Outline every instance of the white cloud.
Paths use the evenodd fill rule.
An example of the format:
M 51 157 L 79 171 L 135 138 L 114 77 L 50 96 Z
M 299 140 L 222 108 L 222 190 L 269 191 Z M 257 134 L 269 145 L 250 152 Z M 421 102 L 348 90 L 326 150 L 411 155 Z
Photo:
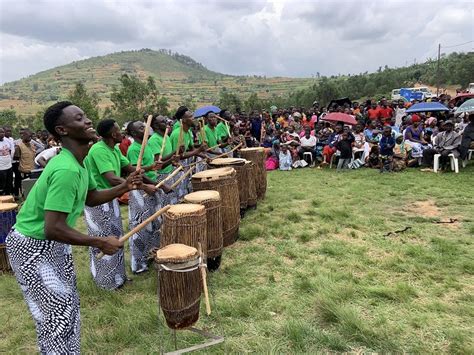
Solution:
M 2 0 L 0 4 L 0 67 L 0 82 L 11 81 L 30 74 L 75 60 L 122 50 L 146 48 L 167 48 L 190 56 L 213 70 L 230 74 L 259 74 L 263 75 L 308 76 L 317 72 L 328 75 L 340 73 L 355 73 L 374 70 L 383 65 L 400 66 L 416 58 L 420 61 L 436 54 L 438 42 L 445 46 L 470 41 L 474 36 L 472 2 L 468 1 L 428 0 L 355 1 L 291 0 L 229 0 L 161 0 L 129 0 Z M 472 45 L 448 50 L 472 50 Z

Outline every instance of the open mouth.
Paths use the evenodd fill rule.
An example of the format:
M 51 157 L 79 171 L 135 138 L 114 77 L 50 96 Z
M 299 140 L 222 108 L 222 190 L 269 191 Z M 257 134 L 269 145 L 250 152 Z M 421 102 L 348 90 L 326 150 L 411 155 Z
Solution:
M 92 127 L 85 130 L 88 132 L 95 133 L 96 132 L 94 128 Z

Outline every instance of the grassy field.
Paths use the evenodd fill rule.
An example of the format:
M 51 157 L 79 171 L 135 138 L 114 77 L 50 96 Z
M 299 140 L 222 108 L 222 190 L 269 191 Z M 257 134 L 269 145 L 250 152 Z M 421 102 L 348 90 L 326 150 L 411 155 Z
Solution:
M 197 326 L 226 337 L 225 343 L 207 350 L 212 353 L 233 352 L 271 353 L 340 352 L 474 353 L 474 283 L 474 206 L 472 196 L 474 168 L 472 163 L 459 174 L 445 173 L 438 175 L 411 170 L 396 174 L 383 174 L 367 169 L 338 174 L 333 170 L 306 169 L 289 172 L 269 173 L 267 197 L 255 211 L 248 212 L 241 225 L 239 242 L 224 251 L 222 268 L 209 277 L 213 311 L 210 317 L 204 316 L 204 304 L 201 305 L 201 317 Z M 88 270 L 86 249 L 75 248 L 75 258 L 82 309 L 82 348 L 84 353 L 157 353 L 162 341 L 166 350 L 173 350 L 171 333 L 161 325 L 157 304 L 155 272 L 133 277 L 133 282 L 119 292 L 106 292 L 95 288 Z M 13 276 L 0 276 L 1 327 L 0 352 L 22 353 L 35 351 L 34 326 Z M 178 333 L 178 347 L 196 344 L 200 339 L 186 332 Z M 434 223 L 456 218 L 456 223 Z M 410 227 L 406 232 L 389 233 Z

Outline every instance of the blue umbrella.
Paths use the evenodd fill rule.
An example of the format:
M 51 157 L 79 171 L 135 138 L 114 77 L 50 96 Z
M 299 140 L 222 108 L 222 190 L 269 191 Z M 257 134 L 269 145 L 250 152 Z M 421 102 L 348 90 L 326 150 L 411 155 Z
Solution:
M 210 105 L 208 106 L 204 106 L 199 108 L 194 112 L 194 116 L 196 117 L 200 117 L 205 115 L 210 112 L 216 113 L 220 113 L 221 111 L 221 109 L 219 107 Z
M 447 107 L 442 104 L 438 102 L 423 102 L 415 104 L 408 109 L 407 108 L 406 113 L 426 112 L 445 111 L 450 111 Z

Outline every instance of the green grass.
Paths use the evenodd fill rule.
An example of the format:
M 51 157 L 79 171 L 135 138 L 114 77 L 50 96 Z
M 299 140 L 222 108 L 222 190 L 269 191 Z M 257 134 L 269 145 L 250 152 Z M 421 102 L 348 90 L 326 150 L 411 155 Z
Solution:
M 469 192 L 474 182 L 473 164 L 459 174 L 448 173 L 437 175 L 411 170 L 396 174 L 380 174 L 376 171 L 367 169 L 337 175 L 334 170 L 308 169 L 269 173 L 267 197 L 242 220 L 239 241 L 225 250 L 221 270 L 208 276 L 213 314 L 207 318 L 202 304 L 198 326 L 225 337 L 225 342 L 206 351 L 212 353 L 295 353 L 342 352 L 473 353 L 474 285 L 473 235 L 474 225 L 474 207 Z M 108 292 L 96 289 L 88 270 L 88 258 L 85 248 L 75 248 L 74 252 L 82 310 L 82 349 L 84 353 L 151 353 L 159 351 L 161 341 L 166 350 L 173 350 L 171 332 L 161 326 L 156 294 L 155 272 L 133 277 L 134 282 L 118 292 Z M 0 279 L 1 323 L 0 352 L 20 353 L 35 351 L 34 326 L 13 276 L 3 275 Z M 197 344 L 201 339 L 187 332 L 179 332 L 178 347 Z M 451 225 L 432 222 L 455 217 L 461 222 Z M 429 206 L 430 213 L 413 207 L 416 202 Z M 407 225 L 413 228 L 405 232 L 386 236 L 388 232 L 404 229 Z

